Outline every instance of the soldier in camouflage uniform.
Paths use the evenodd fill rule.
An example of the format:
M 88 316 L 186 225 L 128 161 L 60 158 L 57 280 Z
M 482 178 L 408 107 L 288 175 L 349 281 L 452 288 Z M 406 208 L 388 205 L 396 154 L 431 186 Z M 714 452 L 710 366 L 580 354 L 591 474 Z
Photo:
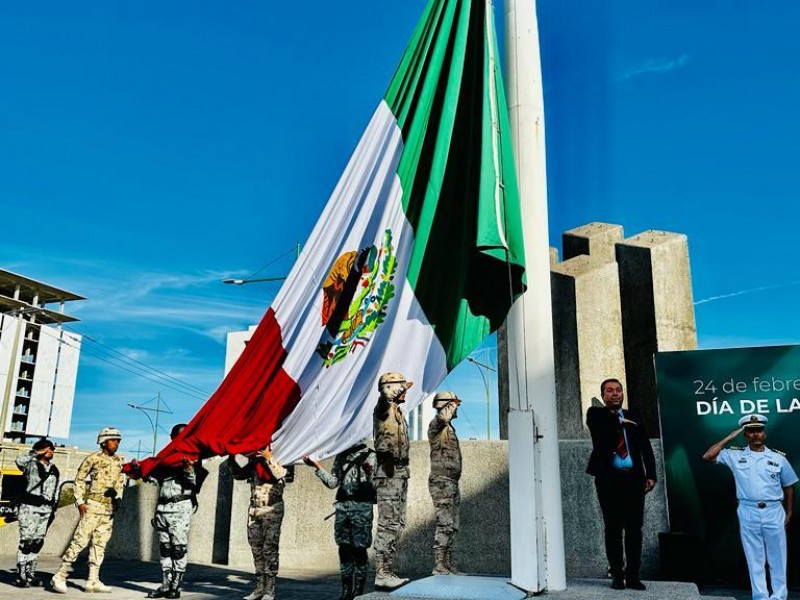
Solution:
M 121 440 L 121 434 L 118 429 L 109 427 L 100 431 L 97 441 L 101 449 L 84 460 L 79 467 L 75 479 L 75 498 L 81 517 L 70 544 L 62 558 L 62 564 L 51 580 L 52 590 L 58 593 L 67 593 L 66 581 L 73 564 L 82 550 L 89 546 L 89 574 L 84 591 L 90 593 L 109 593 L 113 590 L 99 580 L 99 570 L 103 560 L 106 546 L 112 533 L 114 513 L 119 505 L 124 489 L 125 477 L 122 471 L 123 458 L 116 453 Z
M 376 499 L 372 476 L 377 466 L 376 453 L 362 443 L 345 450 L 337 455 L 330 473 L 325 470 L 320 463 L 307 456 L 302 457 L 305 463 L 316 468 L 315 473 L 329 489 L 338 488 L 336 496 L 334 535 L 335 541 L 339 548 L 340 568 L 342 579 L 342 592 L 340 600 L 350 600 L 364 593 L 368 565 L 367 550 L 372 542 L 373 505 Z
M 373 414 L 374 439 L 377 456 L 377 467 L 373 476 L 377 497 L 378 519 L 374 546 L 376 557 L 376 588 L 393 589 L 407 583 L 408 579 L 397 576 L 393 570 L 398 541 L 405 527 L 406 508 L 409 471 L 409 442 L 407 421 L 401 407 L 407 392 L 414 383 L 406 381 L 403 375 L 396 373 L 387 373 L 380 376 L 378 387 L 380 395 Z
M 286 469 L 272 457 L 271 448 L 268 447 L 249 460 L 247 464 L 243 467 L 238 464 L 232 455 L 228 460 L 235 479 L 247 479 L 251 485 L 251 494 L 247 528 L 248 540 L 253 555 L 256 579 L 256 587 L 252 593 L 244 597 L 244 600 L 275 600 L 275 585 L 279 564 L 279 540 L 284 511 L 283 493 L 285 485 Z
M 38 586 L 42 584 L 35 576 L 38 555 L 44 544 L 46 532 L 52 521 L 58 500 L 59 469 L 51 462 L 54 455 L 55 445 L 48 439 L 43 438 L 35 443 L 30 452 L 20 455 L 15 462 L 24 475 L 26 483 L 25 491 L 21 499 L 18 514 L 20 537 L 18 552 L 16 586 L 21 587 Z
M 453 392 L 439 392 L 434 396 L 433 406 L 437 411 L 428 428 L 428 438 L 430 446 L 430 458 L 431 468 L 428 484 L 436 515 L 436 528 L 434 538 L 434 549 L 435 565 L 431 574 L 436 575 L 459 574 L 452 563 L 452 548 L 455 535 L 459 529 L 459 516 L 460 498 L 459 481 L 462 469 L 462 458 L 458 439 L 452 420 L 457 418 L 457 412 L 460 401 Z
M 188 541 L 191 519 L 196 503 L 196 493 L 208 473 L 200 463 L 185 459 L 180 467 L 159 467 L 146 481 L 159 485 L 159 495 L 155 514 L 152 523 L 158 534 L 159 542 L 160 563 L 162 571 L 162 585 L 147 594 L 147 598 L 179 598 L 188 559 Z M 169 434 L 173 441 L 187 425 L 182 423 L 174 426 Z M 134 460 L 132 464 L 132 477 L 137 478 L 138 470 L 138 461 Z

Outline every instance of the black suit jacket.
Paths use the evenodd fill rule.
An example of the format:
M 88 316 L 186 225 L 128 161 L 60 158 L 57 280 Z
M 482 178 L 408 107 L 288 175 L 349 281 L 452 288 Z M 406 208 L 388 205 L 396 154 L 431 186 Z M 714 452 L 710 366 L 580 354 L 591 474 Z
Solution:
M 596 477 L 600 477 L 611 474 L 614 470 L 612 464 L 617 445 L 620 428 L 619 416 L 608 409 L 604 407 L 590 407 L 587 412 L 586 422 L 591 434 L 593 447 L 587 468 L 587 473 Z M 625 409 L 622 416 L 638 425 L 625 424 L 629 452 L 633 461 L 633 467 L 637 474 L 643 478 L 656 480 L 655 460 L 651 444 L 644 424 L 640 416 L 635 412 Z

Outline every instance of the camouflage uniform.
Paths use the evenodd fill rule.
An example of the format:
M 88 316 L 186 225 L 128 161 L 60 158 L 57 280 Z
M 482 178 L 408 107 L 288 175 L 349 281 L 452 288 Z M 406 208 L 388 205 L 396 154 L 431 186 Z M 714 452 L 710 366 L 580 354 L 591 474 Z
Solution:
M 103 561 L 106 546 L 111 536 L 113 525 L 113 514 L 123 494 L 125 478 L 122 472 L 123 458 L 117 454 L 111 456 L 104 454 L 102 450 L 87 457 L 80 465 L 75 477 L 75 502 L 77 506 L 87 504 L 87 513 L 81 517 L 70 544 L 62 558 L 65 563 L 74 563 L 81 551 L 89 545 L 89 566 L 99 568 Z M 86 487 L 81 484 L 88 480 Z
M 162 572 L 162 583 L 160 587 L 148 593 L 147 598 L 180 598 L 180 591 L 188 559 L 188 541 L 191 519 L 196 501 L 195 495 L 198 485 L 198 469 L 202 479 L 207 472 L 200 463 L 188 463 L 185 467 L 170 467 L 156 473 L 148 481 L 159 484 L 159 494 L 155 515 L 151 522 L 158 535 L 160 560 Z
M 430 445 L 430 457 L 431 469 L 428 481 L 428 487 L 434 506 L 436 517 L 436 528 L 434 536 L 434 552 L 436 559 L 434 574 L 447 574 L 456 572 L 451 562 L 451 555 L 454 538 L 459 529 L 459 516 L 460 498 L 459 481 L 462 469 L 462 458 L 458 438 L 451 422 L 458 406 L 456 402 L 449 402 L 437 411 L 428 428 L 428 438 Z
M 17 559 L 20 578 L 24 577 L 29 584 L 38 585 L 35 574 L 39 553 L 44 545 L 46 532 L 52 520 L 58 499 L 59 469 L 53 464 L 37 460 L 37 451 L 33 450 L 17 457 L 15 463 L 24 475 L 26 482 L 25 492 L 20 503 L 18 514 L 20 537 Z
M 256 460 L 252 458 L 246 467 L 240 468 L 234 461 L 230 461 L 235 479 L 247 479 L 251 485 L 251 493 L 247 529 L 248 539 L 253 557 L 256 577 L 256 590 L 246 598 L 253 600 L 274 600 L 275 584 L 279 566 L 279 542 L 284 510 L 283 494 L 285 486 L 286 469 L 273 459 L 262 462 L 272 476 L 272 480 L 263 480 L 255 470 Z
M 335 542 L 339 546 L 340 566 L 343 588 L 342 598 L 350 598 L 363 594 L 366 580 L 368 562 L 367 551 L 372 542 L 373 505 L 376 496 L 371 477 L 377 466 L 376 454 L 362 443 L 339 453 L 335 458 L 331 473 L 321 468 L 314 472 L 329 489 L 338 488 L 335 505 L 336 509 L 334 531 Z M 368 464 L 368 468 L 363 467 L 364 462 Z
M 375 408 L 373 418 L 375 447 L 377 454 L 377 468 L 373 476 L 376 490 L 378 515 L 376 536 L 374 542 L 378 575 L 379 579 L 382 572 L 393 576 L 393 565 L 398 543 L 406 524 L 406 509 L 408 482 L 410 475 L 408 425 L 400 404 L 391 401 L 382 395 Z

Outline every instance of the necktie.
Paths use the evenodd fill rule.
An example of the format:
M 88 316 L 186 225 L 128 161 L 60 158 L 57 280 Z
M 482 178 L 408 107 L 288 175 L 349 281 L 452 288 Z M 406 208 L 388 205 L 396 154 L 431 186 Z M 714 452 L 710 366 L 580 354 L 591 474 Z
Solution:
M 621 459 L 625 459 L 628 455 L 628 451 L 624 433 L 624 429 L 622 423 L 620 422 L 619 432 L 618 437 L 616 449 L 616 453 Z

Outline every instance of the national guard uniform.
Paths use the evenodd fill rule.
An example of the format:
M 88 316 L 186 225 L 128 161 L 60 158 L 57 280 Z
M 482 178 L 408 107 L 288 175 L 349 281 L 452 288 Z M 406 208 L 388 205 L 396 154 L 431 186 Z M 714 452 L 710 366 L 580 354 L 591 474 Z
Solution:
M 203 468 L 201 463 L 186 460 L 183 466 L 158 469 L 148 480 L 159 485 L 158 503 L 152 523 L 159 536 L 159 550 L 162 573 L 162 583 L 160 587 L 148 593 L 147 598 L 179 598 L 188 560 L 188 542 L 191 520 L 196 504 L 196 493 L 208 472 Z M 186 427 L 185 423 L 173 426 L 170 436 L 172 440 Z
M 435 564 L 432 574 L 437 575 L 459 574 L 452 563 L 452 549 L 454 538 L 459 529 L 459 517 L 460 499 L 459 481 L 462 469 L 462 458 L 458 439 L 452 420 L 457 418 L 457 411 L 460 401 L 453 392 L 441 392 L 436 394 L 433 400 L 433 406 L 437 411 L 428 428 L 428 438 L 430 446 L 430 457 L 431 469 L 428 481 L 428 487 L 434 506 L 436 517 L 436 528 L 434 536 L 434 548 Z
M 319 465 L 315 473 L 329 489 L 338 488 L 336 496 L 334 534 L 335 542 L 339 546 L 340 568 L 342 579 L 342 594 L 340 600 L 350 600 L 364 593 L 368 563 L 367 550 L 372 542 L 373 507 L 376 497 L 371 477 L 377 466 L 376 453 L 362 443 L 345 450 L 337 455 L 330 473 Z
M 229 459 L 234 478 L 239 480 L 246 479 L 251 483 L 251 493 L 247 528 L 248 540 L 253 555 L 256 579 L 256 587 L 252 593 L 244 597 L 244 600 L 275 600 L 275 586 L 279 565 L 279 542 L 284 510 L 283 495 L 287 470 L 273 458 L 263 454 L 259 457 L 250 459 L 245 467 L 240 467 L 232 455 Z
M 16 458 L 16 465 L 23 473 L 26 483 L 25 491 L 20 502 L 18 517 L 20 536 L 18 552 L 16 586 L 21 587 L 38 586 L 42 584 L 35 576 L 38 556 L 44 544 L 46 532 L 53 519 L 58 499 L 59 470 L 51 461 L 55 445 L 48 439 L 43 438 L 34 444 L 31 451 Z
M 786 600 L 788 593 L 786 585 L 787 547 L 786 541 L 784 501 L 784 488 L 790 487 L 798 481 L 797 475 L 783 454 L 763 446 L 763 451 L 754 451 L 749 448 L 728 448 L 721 450 L 716 459 L 717 463 L 727 466 L 732 472 L 735 480 L 738 505 L 737 513 L 740 526 L 740 534 L 748 566 L 753 596 L 753 600 Z M 762 415 L 750 415 L 742 418 L 738 423 L 746 429 L 764 427 L 768 419 Z M 765 563 L 769 566 L 772 595 L 769 595 L 766 582 Z
M 406 381 L 403 375 L 396 373 L 385 373 L 378 379 L 380 396 L 373 414 L 374 439 L 377 456 L 377 469 L 373 476 L 377 495 L 378 520 L 374 546 L 376 557 L 376 572 L 375 587 L 393 589 L 406 583 L 408 579 L 397 576 L 393 570 L 398 541 L 405 527 L 408 480 L 410 474 L 408 425 L 401 406 L 407 391 L 414 383 Z
M 85 592 L 111 593 L 112 589 L 101 582 L 99 578 L 99 570 L 104 558 L 105 549 L 112 533 L 114 513 L 121 500 L 124 488 L 125 478 L 122 469 L 124 459 L 115 452 L 121 440 L 121 434 L 117 428 L 105 428 L 99 432 L 98 440 L 101 450 L 88 456 L 80 465 L 75 476 L 75 502 L 78 507 L 85 505 L 85 513 L 81 517 L 70 544 L 62 558 L 62 565 L 51 580 L 53 590 L 59 593 L 67 593 L 66 581 L 73 564 L 82 550 L 89 546 L 89 572 Z

